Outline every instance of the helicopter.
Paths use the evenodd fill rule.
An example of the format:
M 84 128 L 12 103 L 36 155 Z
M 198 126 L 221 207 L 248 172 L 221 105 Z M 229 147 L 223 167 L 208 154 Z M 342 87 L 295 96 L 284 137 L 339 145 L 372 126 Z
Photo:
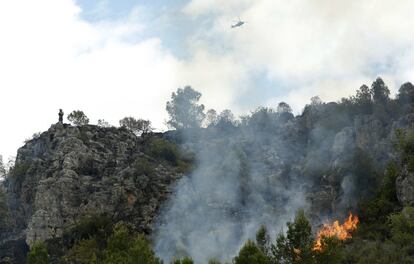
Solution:
M 246 23 L 248 22 L 246 22 L 241 20 L 239 16 L 238 18 L 239 20 L 234 24 L 231 25 L 231 29 L 232 28 L 240 27 Z

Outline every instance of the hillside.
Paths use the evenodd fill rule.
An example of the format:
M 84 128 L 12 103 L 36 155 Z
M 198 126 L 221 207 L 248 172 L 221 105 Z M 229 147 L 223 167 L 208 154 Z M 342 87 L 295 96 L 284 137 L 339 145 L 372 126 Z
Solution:
M 239 263 L 368 263 L 384 252 L 396 251 L 400 242 L 390 230 L 399 230 L 393 222 L 404 221 L 410 226 L 410 209 L 414 204 L 413 144 L 414 138 L 410 132 L 414 125 L 414 86 L 409 83 L 402 85 L 396 99 L 389 98 L 389 90 L 381 79 L 377 79 L 370 87 L 362 86 L 355 96 L 336 102 L 325 103 L 315 96 L 299 116 L 294 116 L 286 103 L 280 104 L 278 109 L 260 108 L 237 120 L 227 111 L 212 119 L 202 127 L 188 127 L 158 134 L 150 133 L 139 137 L 124 128 L 108 128 L 90 125 L 78 126 L 55 124 L 19 149 L 14 168 L 10 172 L 1 189 L 0 208 L 4 216 L 0 223 L 0 263 L 23 263 L 28 250 L 43 241 L 48 251 L 50 263 L 93 263 L 98 260 L 108 264 L 114 254 L 121 259 L 131 249 L 131 256 L 140 255 L 132 249 L 136 247 L 153 255 L 138 234 L 144 234 L 150 241 L 156 254 L 167 262 L 179 257 L 190 256 L 198 263 L 206 263 L 213 258 L 221 262 L 233 260 Z M 305 256 L 295 252 L 305 246 L 289 247 L 284 254 L 275 256 L 269 249 L 282 229 L 286 231 L 285 224 L 295 218 L 305 223 L 309 218 L 308 247 L 312 244 L 317 231 L 322 223 L 336 219 L 345 219 L 349 212 L 357 213 L 361 222 L 353 240 L 336 247 L 348 258 L 327 262 L 308 256 L 314 262 L 305 262 Z M 246 240 L 254 238 L 258 229 L 263 225 L 267 227 L 271 241 L 266 242 L 266 247 L 259 248 L 260 243 L 247 244 L 254 254 L 260 254 L 260 262 L 238 262 L 235 258 Z M 390 263 L 401 257 L 408 263 L 413 255 L 411 249 L 410 227 L 400 232 L 405 239 L 407 248 L 391 258 Z M 113 253 L 112 239 L 117 241 L 117 234 L 132 243 L 118 248 L 122 253 Z M 374 255 L 367 262 L 365 249 Z M 281 238 L 278 249 L 288 240 Z M 144 263 L 159 263 L 154 258 Z
M 175 152 L 175 147 L 158 138 L 140 138 L 123 128 L 105 128 L 94 126 L 75 127 L 67 124 L 55 124 L 47 131 L 26 143 L 18 152 L 15 165 L 4 184 L 9 206 L 8 219 L 1 227 L 0 258 L 2 263 L 14 255 L 19 263 L 25 258 L 26 242 L 29 247 L 39 240 L 43 241 L 57 239 L 54 243 L 60 243 L 61 247 L 66 247 L 65 242 L 60 240 L 66 231 L 88 216 L 105 216 L 115 222 L 123 220 L 133 224 L 133 230 L 144 233 L 151 233 L 152 223 L 161 202 L 167 198 L 170 192 L 169 186 L 182 176 L 182 167 Z M 169 150 L 171 155 L 166 157 L 164 151 Z

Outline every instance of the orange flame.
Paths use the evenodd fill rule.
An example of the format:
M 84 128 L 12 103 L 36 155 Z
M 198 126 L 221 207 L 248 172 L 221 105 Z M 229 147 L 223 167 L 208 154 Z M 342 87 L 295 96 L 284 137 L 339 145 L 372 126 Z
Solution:
M 359 220 L 358 216 L 354 216 L 350 213 L 346 221 L 341 225 L 340 225 L 338 220 L 335 221 L 331 224 L 324 224 L 321 230 L 318 231 L 315 244 L 313 248 L 313 250 L 317 251 L 321 251 L 323 250 L 322 239 L 325 237 L 332 237 L 336 236 L 338 239 L 342 241 L 352 237 L 352 232 L 357 229 L 357 226 L 359 222 Z

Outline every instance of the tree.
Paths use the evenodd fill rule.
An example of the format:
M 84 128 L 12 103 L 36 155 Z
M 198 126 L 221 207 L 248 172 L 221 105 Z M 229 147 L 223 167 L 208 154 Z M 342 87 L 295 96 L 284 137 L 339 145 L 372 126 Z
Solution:
M 108 238 L 107 243 L 107 247 L 104 252 L 104 259 L 99 263 L 108 264 L 116 264 L 120 263 L 129 264 L 158 264 L 162 263 L 160 259 L 157 258 L 148 241 L 143 235 L 139 235 L 135 237 L 131 237 L 128 230 L 126 226 L 122 224 L 118 224 L 115 228 L 113 234 Z
M 259 229 L 256 234 L 256 242 L 261 251 L 267 255 L 269 252 L 270 237 L 267 231 L 267 229 L 265 225 L 262 225 Z
M 148 133 L 148 132 L 152 131 L 151 122 L 148 120 L 140 119 L 136 119 L 132 117 L 125 117 L 119 121 L 120 126 L 126 128 L 132 132 L 137 135 L 144 134 Z
M 230 129 L 235 127 L 235 119 L 233 114 L 231 111 L 231 110 L 226 109 L 221 112 L 217 119 L 217 122 L 216 127 L 217 127 L 222 130 Z
M 357 112 L 361 113 L 365 113 L 367 114 L 372 112 L 372 92 L 368 86 L 364 85 L 362 85 L 357 92 L 355 97 L 351 97 L 349 102 L 352 104 L 350 105 L 355 104 L 357 107 Z M 343 100 L 343 104 L 344 103 L 348 102 L 345 100 Z
M 6 176 L 6 170 L 3 160 L 3 158 L 0 154 L 0 180 L 5 178 Z
M 30 264 L 47 264 L 48 262 L 48 253 L 47 248 L 45 244 L 41 242 L 36 242 L 32 247 L 30 251 L 27 256 L 27 263 Z
M 183 257 L 185 258 L 173 260 L 171 263 L 172 264 L 192 264 L 195 262 L 189 257 Z
M 272 248 L 272 253 L 275 260 L 279 263 L 313 263 L 313 250 L 314 240 L 312 234 L 311 226 L 303 210 L 299 210 L 297 213 L 293 222 L 288 222 L 287 225 L 288 229 L 286 235 L 282 233 L 277 236 L 276 244 Z
M 284 102 L 280 102 L 278 105 L 277 110 L 278 120 L 283 123 L 284 123 L 293 118 L 294 118 L 291 107 L 286 103 Z
M 236 264 L 265 264 L 270 263 L 269 259 L 252 240 L 248 240 L 243 246 L 240 250 L 238 256 L 235 257 L 233 263 Z
M 322 105 L 323 102 L 322 101 L 319 96 L 315 96 L 311 97 L 311 106 L 316 107 Z
M 218 116 L 216 110 L 212 109 L 209 109 L 206 114 L 205 121 L 205 126 L 207 127 L 216 126 L 218 122 Z
M 168 126 L 176 129 L 180 129 L 199 128 L 201 124 L 205 117 L 204 110 L 204 105 L 198 104 L 201 94 L 189 86 L 183 88 L 178 88 L 177 92 L 172 92 L 171 100 L 167 102 L 166 109 L 170 116 L 170 120 L 167 121 Z
M 379 76 L 373 83 L 371 87 L 371 91 L 373 98 L 374 102 L 379 103 L 383 103 L 388 101 L 389 99 L 390 90 L 388 88 L 383 81 Z
M 356 98 L 358 102 L 362 103 L 366 103 L 371 102 L 372 98 L 372 94 L 368 86 L 364 84 L 357 91 Z
M 99 119 L 97 123 L 98 126 L 101 127 L 107 127 L 105 128 L 110 127 L 112 126 L 107 121 L 103 119 Z
M 413 103 L 414 101 L 414 86 L 412 83 L 408 82 L 406 83 L 405 83 L 399 88 L 399 92 L 398 97 L 399 101 L 403 103 Z
M 280 102 L 277 107 L 277 113 L 281 114 L 282 113 L 292 113 L 292 110 L 288 103 L 282 102 Z
M 68 120 L 72 123 L 77 126 L 87 125 L 89 123 L 89 119 L 85 114 L 84 112 L 79 110 L 74 110 L 76 111 L 72 111 L 68 116 Z

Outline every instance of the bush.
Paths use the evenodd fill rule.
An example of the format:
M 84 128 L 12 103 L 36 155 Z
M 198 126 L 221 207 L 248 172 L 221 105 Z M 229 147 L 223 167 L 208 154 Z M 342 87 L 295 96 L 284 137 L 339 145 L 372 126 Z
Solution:
M 96 217 L 97 223 L 93 223 L 93 218 L 89 218 L 76 228 L 82 239 L 78 239 L 77 242 L 62 259 L 62 263 L 69 263 L 90 264 L 94 263 L 111 264 L 116 264 L 120 263 L 127 264 L 162 264 L 161 260 L 157 258 L 148 241 L 143 235 L 136 235 L 130 232 L 126 225 L 119 223 L 113 228 L 112 232 L 108 233 L 105 230 L 107 226 L 105 222 Z
M 5 192 L 4 192 L 2 187 L 0 186 L 0 232 L 1 234 L 3 231 L 10 230 L 13 226 L 13 224 L 12 220 L 8 206 L 7 202 L 7 198 Z
M 153 129 L 151 126 L 151 122 L 148 120 L 140 119 L 136 119 L 132 117 L 125 117 L 119 121 L 120 126 L 126 128 L 132 132 L 137 135 L 144 134 L 151 132 Z
M 110 234 L 112 230 L 112 224 L 111 220 L 107 216 L 101 215 L 93 215 L 82 218 L 77 224 L 77 225 L 68 232 L 64 234 L 64 239 L 69 241 L 69 243 L 74 243 L 78 241 L 85 240 L 92 238 L 95 238 L 99 246 L 104 245 L 106 239 Z
M 151 176 L 155 173 L 154 169 L 151 164 L 147 159 L 141 158 L 134 163 L 135 173 L 139 175 L 141 175 L 143 174 L 147 176 Z
M 77 126 L 87 125 L 89 123 L 89 119 L 85 114 L 84 112 L 79 110 L 76 110 L 72 112 L 68 115 L 68 120 L 72 123 Z
M 233 263 L 236 264 L 263 264 L 270 263 L 270 259 L 266 256 L 254 242 L 250 240 L 248 240 L 240 250 L 239 255 L 234 258 Z
M 152 139 L 149 145 L 149 154 L 153 156 L 155 159 L 159 158 L 163 159 L 167 161 L 171 164 L 175 166 L 178 165 L 180 155 L 178 147 L 174 144 L 166 140 L 162 139 Z
M 48 253 L 47 248 L 45 244 L 41 242 L 36 242 L 31 249 L 27 256 L 27 263 L 30 264 L 46 264 L 49 262 L 48 259 Z

